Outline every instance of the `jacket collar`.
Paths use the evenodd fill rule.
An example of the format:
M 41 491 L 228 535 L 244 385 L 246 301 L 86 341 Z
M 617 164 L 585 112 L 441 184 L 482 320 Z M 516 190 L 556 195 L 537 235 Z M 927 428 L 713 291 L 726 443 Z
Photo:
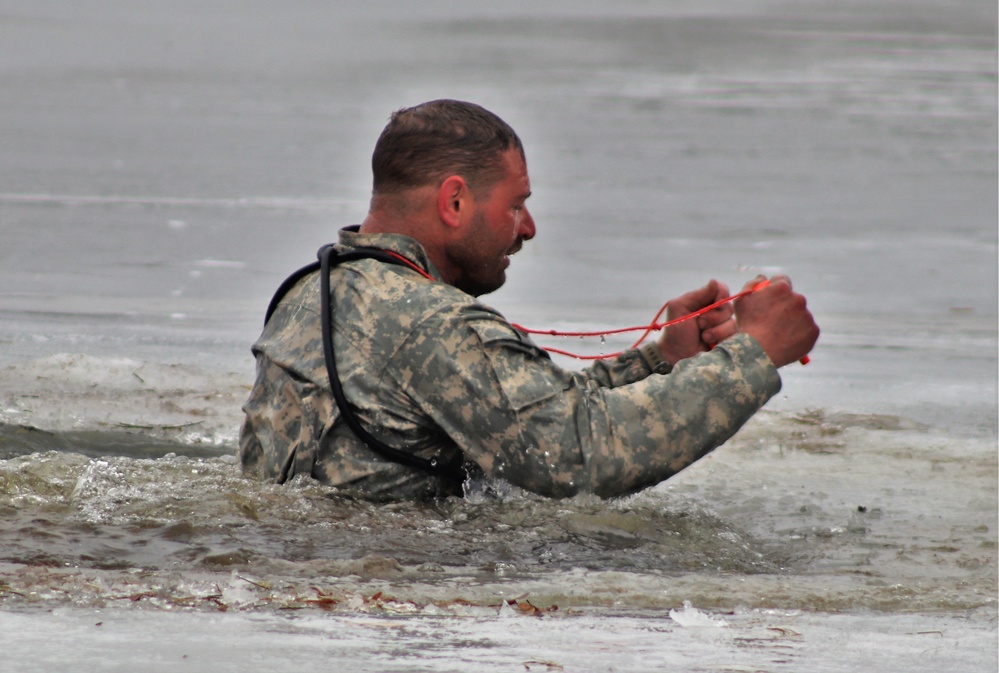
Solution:
M 366 247 L 372 247 L 394 252 L 405 257 L 426 271 L 437 281 L 444 282 L 441 273 L 431 261 L 422 245 L 414 239 L 408 236 L 400 234 L 363 234 L 359 232 L 360 225 L 352 225 L 339 230 L 339 241 L 340 245 L 351 248 Z

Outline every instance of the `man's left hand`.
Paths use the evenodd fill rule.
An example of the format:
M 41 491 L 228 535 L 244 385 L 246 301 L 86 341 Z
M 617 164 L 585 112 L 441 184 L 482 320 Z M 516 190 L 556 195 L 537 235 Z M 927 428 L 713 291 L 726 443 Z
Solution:
M 674 366 L 679 361 L 709 350 L 716 344 L 734 335 L 738 330 L 734 317 L 734 310 L 731 303 L 726 303 L 696 318 L 673 325 L 664 330 L 658 341 L 658 345 L 665 359 Z M 667 320 L 673 320 L 700 309 L 730 296 L 727 286 L 715 280 L 711 280 L 704 286 L 669 301 L 667 312 Z

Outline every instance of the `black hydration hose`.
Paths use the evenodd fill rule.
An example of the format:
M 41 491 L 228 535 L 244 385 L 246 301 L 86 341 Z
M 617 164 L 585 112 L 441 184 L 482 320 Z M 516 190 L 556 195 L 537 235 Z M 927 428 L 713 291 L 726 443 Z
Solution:
M 387 460 L 424 470 L 431 473 L 463 482 L 466 475 L 461 466 L 435 458 L 426 459 L 412 453 L 387 445 L 373 436 L 363 427 L 347 401 L 337 370 L 333 346 L 332 306 L 333 298 L 330 289 L 330 273 L 332 268 L 342 263 L 360 259 L 372 258 L 385 263 L 407 266 L 403 260 L 377 248 L 361 248 L 340 252 L 332 245 L 328 244 L 319 249 L 317 255 L 320 261 L 301 268 L 284 281 L 273 297 L 266 312 L 265 323 L 269 320 L 284 295 L 305 276 L 316 271 L 320 271 L 321 317 L 322 338 L 325 362 L 332 393 L 342 417 L 355 435 L 371 449 Z

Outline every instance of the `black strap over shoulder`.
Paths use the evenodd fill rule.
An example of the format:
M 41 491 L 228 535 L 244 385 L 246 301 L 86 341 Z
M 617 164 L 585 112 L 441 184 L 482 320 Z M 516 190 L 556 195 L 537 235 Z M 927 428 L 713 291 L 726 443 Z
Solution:
M 333 343 L 332 305 L 333 299 L 330 289 L 330 271 L 341 263 L 361 259 L 372 258 L 382 262 L 407 267 L 403 259 L 377 248 L 359 248 L 341 251 L 330 243 L 320 248 L 317 254 L 318 261 L 300 268 L 285 280 L 278 289 L 268 307 L 264 324 L 270 319 L 284 295 L 304 277 L 316 271 L 320 272 L 321 322 L 324 355 L 330 386 L 341 416 L 356 436 L 370 448 L 384 458 L 397 463 L 425 470 L 431 473 L 461 481 L 465 479 L 464 470 L 459 466 L 433 458 L 427 459 L 383 443 L 368 432 L 361 424 L 347 400 L 337 372 Z
M 333 244 L 328 244 L 321 247 L 317 253 L 318 260 L 300 268 L 283 281 L 272 298 L 266 311 L 264 323 L 268 322 L 282 299 L 301 279 L 310 274 L 320 270 L 323 256 L 327 253 L 331 255 L 331 262 L 328 268 L 332 268 L 340 263 L 359 259 L 372 258 L 387 263 L 405 266 L 405 262 L 401 258 L 394 256 L 379 248 L 361 247 L 341 252 L 337 251 Z

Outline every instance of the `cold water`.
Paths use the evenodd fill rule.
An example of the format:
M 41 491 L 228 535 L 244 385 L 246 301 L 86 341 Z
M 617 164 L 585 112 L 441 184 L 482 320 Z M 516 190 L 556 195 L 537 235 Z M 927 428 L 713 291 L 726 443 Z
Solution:
M 6 2 L 0 14 L 0 654 L 1 671 L 255 670 L 289 665 L 303 671 L 996 671 L 997 661 L 996 8 L 980 2 L 510 2 L 503 5 L 385 2 L 344 5 L 220 1 L 210 2 Z M 486 299 L 511 319 L 532 327 L 595 329 L 647 322 L 663 301 L 716 277 L 736 290 L 757 274 L 789 273 L 824 329 L 810 365 L 783 368 L 783 391 L 730 442 L 674 479 L 628 499 L 546 501 L 500 483 L 469 484 L 467 497 L 430 504 L 371 505 L 305 480 L 278 487 L 243 479 L 235 457 L 241 405 L 253 380 L 252 344 L 275 286 L 367 210 L 370 149 L 391 110 L 441 96 L 479 101 L 518 128 L 527 150 L 539 236 L 514 257 L 507 286 Z M 627 341 L 551 343 L 592 354 L 628 346 Z

